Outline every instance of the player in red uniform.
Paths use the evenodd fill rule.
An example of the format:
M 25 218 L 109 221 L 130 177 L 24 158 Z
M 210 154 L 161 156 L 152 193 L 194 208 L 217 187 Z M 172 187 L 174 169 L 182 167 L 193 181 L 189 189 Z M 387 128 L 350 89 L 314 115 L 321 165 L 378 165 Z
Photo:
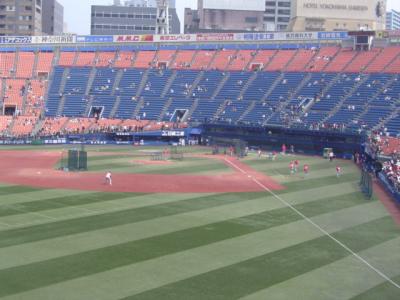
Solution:
M 341 168 L 338 164 L 336 167 L 336 173 L 337 177 L 340 177 L 341 173 Z
M 281 150 L 282 148 L 282 154 L 285 155 L 286 153 L 286 151 L 287 149 L 285 144 L 282 144 Z
M 309 165 L 308 164 L 304 164 L 303 169 L 304 174 L 307 175 L 308 175 L 309 169 Z
M 290 174 L 294 174 L 294 170 L 295 166 L 293 161 L 290 161 L 289 166 Z
M 294 162 L 294 172 L 297 173 L 299 165 L 299 161 L 296 159 Z

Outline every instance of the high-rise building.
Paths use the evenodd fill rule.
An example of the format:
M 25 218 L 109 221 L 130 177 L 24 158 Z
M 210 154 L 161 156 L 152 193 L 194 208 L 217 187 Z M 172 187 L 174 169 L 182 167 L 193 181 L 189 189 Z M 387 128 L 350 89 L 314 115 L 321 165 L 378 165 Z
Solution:
M 206 32 L 233 32 L 256 31 L 264 31 L 264 22 L 265 0 L 217 0 L 198 0 L 198 10 L 185 9 L 185 33 Z
M 125 1 L 122 5 L 121 1 L 114 1 L 114 5 L 104 6 L 95 5 L 91 7 L 91 35 L 107 35 L 130 34 L 154 34 L 156 30 L 157 10 L 156 0 L 131 0 L 129 1 Z M 180 33 L 180 22 L 175 7 L 175 0 L 170 1 L 169 14 L 170 33 L 175 34 Z
M 264 29 L 267 31 L 283 31 L 287 30 L 290 21 L 291 15 L 291 0 L 269 0 L 265 2 L 264 25 Z
M 0 0 L 0 35 L 2 36 L 6 35 L 11 36 L 20 35 L 29 36 L 42 34 L 42 0 Z
M 291 10 L 292 16 L 289 28 L 292 31 L 346 31 L 369 30 L 381 30 L 385 28 L 386 8 L 386 0 L 333 0 L 292 0 L 292 8 Z
M 42 0 L 42 28 L 43 34 L 52 35 L 62 35 L 64 31 L 64 9 L 62 5 L 56 0 Z
M 400 12 L 393 10 L 386 12 L 386 29 L 389 30 L 400 30 Z

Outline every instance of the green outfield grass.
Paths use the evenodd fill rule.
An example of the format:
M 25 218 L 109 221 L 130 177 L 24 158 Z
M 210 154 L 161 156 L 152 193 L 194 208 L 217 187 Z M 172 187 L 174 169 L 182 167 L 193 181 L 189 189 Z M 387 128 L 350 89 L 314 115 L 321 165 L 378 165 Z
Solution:
M 279 156 L 277 160 L 258 159 L 252 152 L 243 162 L 260 172 L 267 174 L 287 188 L 274 195 L 267 192 L 213 194 L 162 194 L 106 193 L 86 191 L 56 190 L 0 184 L 0 299 L 175 299 L 255 299 L 400 299 L 400 290 L 277 198 L 281 198 L 394 281 L 400 285 L 400 230 L 376 196 L 368 201 L 359 191 L 359 170 L 349 161 L 336 161 L 332 163 L 319 157 L 294 156 Z M 233 171 L 222 162 L 211 159 L 192 157 L 167 165 L 150 166 L 129 164 L 132 159 L 144 159 L 143 148 L 89 147 L 89 170 L 97 172 L 109 169 L 113 172 L 177 174 L 220 174 Z M 307 177 L 300 172 L 290 176 L 288 163 L 295 158 L 299 159 L 301 170 L 304 162 L 310 165 L 310 173 Z M 337 179 L 334 167 L 339 163 L 344 173 Z M 49 151 L 62 151 L 61 147 L 44 148 Z M 204 148 L 194 148 L 189 152 L 202 153 Z M 109 156 L 97 155 L 109 151 Z

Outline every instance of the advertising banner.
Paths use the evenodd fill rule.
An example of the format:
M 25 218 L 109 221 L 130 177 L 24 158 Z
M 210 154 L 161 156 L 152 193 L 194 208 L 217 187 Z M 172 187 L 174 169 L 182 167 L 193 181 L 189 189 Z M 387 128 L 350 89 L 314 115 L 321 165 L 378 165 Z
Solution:
M 196 34 L 196 41 L 201 42 L 210 42 L 229 41 L 234 41 L 235 39 L 235 34 L 233 33 L 212 33 L 208 34 Z
M 154 38 L 154 42 L 195 42 L 196 40 L 196 35 L 194 34 L 171 34 L 167 35 L 155 35 Z
M 278 32 L 274 33 L 274 40 L 306 40 L 304 41 L 310 40 L 314 40 L 318 39 L 318 37 L 317 32 Z
M 274 33 L 237 33 L 239 34 L 235 34 L 235 40 L 240 41 L 269 41 L 274 39 Z
M 76 36 L 74 35 L 66 35 L 64 36 L 33 36 L 32 39 L 32 43 L 37 44 L 56 44 L 71 43 L 75 43 L 76 41 Z
M 77 36 L 76 38 L 76 42 L 81 43 L 112 43 L 114 40 L 113 36 L 106 36 L 100 35 L 98 36 Z
M 154 36 L 152 35 L 115 35 L 113 38 L 114 42 L 121 43 L 125 43 L 144 42 L 153 42 L 154 40 Z
M 0 39 L 0 44 L 27 44 L 32 43 L 32 37 L 30 36 L 1 36 Z
M 348 38 L 348 36 L 347 32 L 341 32 L 337 31 L 339 32 L 318 32 L 318 39 L 327 40 L 337 40 L 344 39 Z

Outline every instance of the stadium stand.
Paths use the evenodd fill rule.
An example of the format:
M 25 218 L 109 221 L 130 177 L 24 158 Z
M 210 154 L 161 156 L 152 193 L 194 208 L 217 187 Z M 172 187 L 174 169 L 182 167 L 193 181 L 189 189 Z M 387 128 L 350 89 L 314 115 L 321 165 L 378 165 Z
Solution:
M 73 132 L 78 129 L 103 128 L 132 120 L 163 121 L 220 121 L 251 124 L 297 126 L 313 129 L 326 128 L 345 128 L 353 130 L 378 129 L 393 136 L 400 134 L 400 80 L 400 46 L 374 48 L 370 51 L 355 51 L 337 46 L 309 47 L 276 49 L 272 47 L 240 48 L 237 44 L 224 47 L 209 44 L 196 47 L 162 47 L 158 49 L 154 46 L 115 50 L 100 50 L 88 47 L 77 50 L 72 48 L 51 49 L 35 52 L 29 50 L 0 52 L 1 92 L 4 106 L 15 107 L 15 114 L 21 117 L 10 122 L 10 116 L 2 121 L 2 132 L 21 135 L 30 134 L 29 130 L 45 134 L 56 132 Z M 103 122 L 95 123 L 96 117 Z M 40 125 L 35 131 L 35 122 Z

